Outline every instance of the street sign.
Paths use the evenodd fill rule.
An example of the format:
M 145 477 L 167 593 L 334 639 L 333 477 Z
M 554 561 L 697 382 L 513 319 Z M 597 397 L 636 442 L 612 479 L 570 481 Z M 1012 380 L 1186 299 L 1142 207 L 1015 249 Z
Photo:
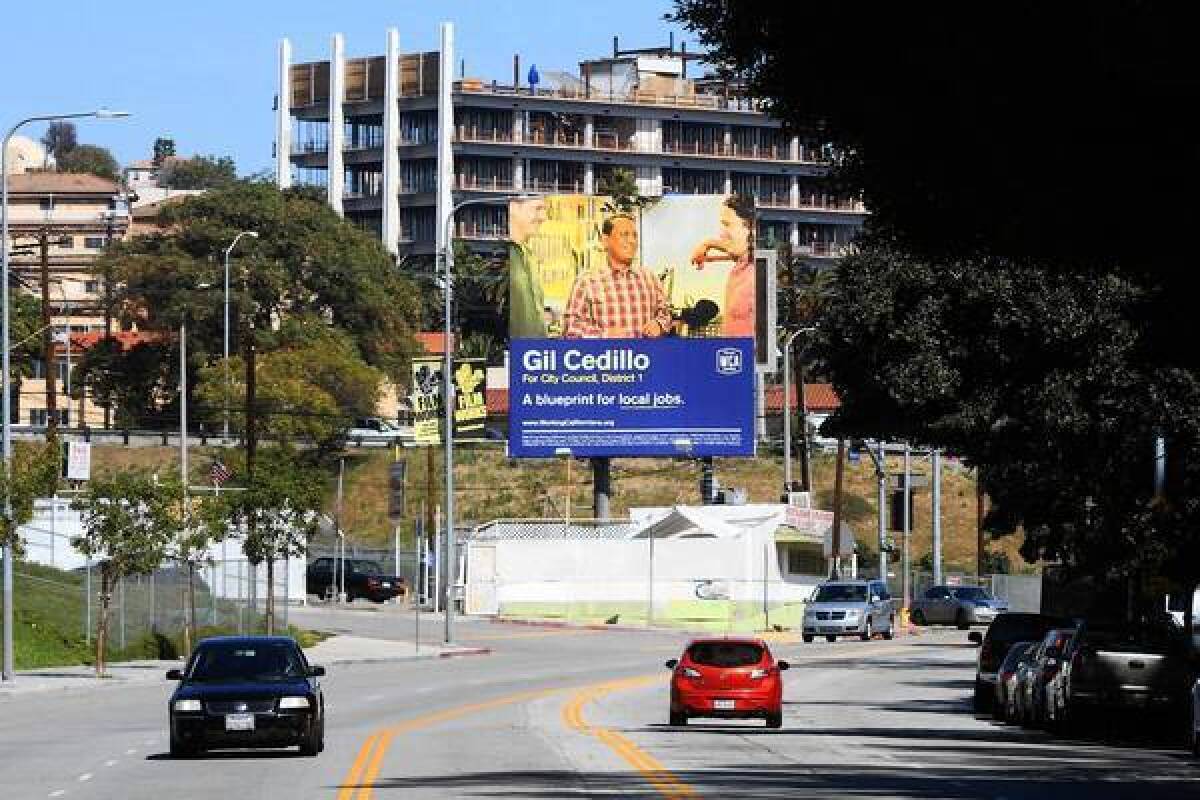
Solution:
M 91 445 L 87 442 L 65 441 L 63 445 L 63 478 L 74 481 L 90 481 Z
M 847 452 L 847 461 L 851 464 L 858 464 L 861 458 L 861 454 L 859 450 L 855 449 L 849 449 Z
M 909 478 L 909 486 L 910 490 L 925 488 L 929 486 L 929 478 L 925 474 L 919 473 L 910 473 Z M 889 478 L 891 488 L 895 490 L 903 490 L 904 484 L 904 473 L 890 473 Z

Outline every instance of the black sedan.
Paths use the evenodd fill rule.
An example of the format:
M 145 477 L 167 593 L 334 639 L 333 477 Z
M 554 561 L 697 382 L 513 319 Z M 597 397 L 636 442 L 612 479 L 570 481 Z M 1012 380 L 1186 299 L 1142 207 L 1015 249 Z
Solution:
M 169 670 L 167 679 L 180 681 L 169 702 L 170 754 L 176 757 L 192 756 L 209 749 L 299 746 L 301 754 L 314 757 L 324 748 L 324 699 L 318 678 L 326 674 L 323 667 L 309 665 L 300 647 L 292 638 L 273 636 L 229 636 L 204 639 L 196 647 L 184 670 Z

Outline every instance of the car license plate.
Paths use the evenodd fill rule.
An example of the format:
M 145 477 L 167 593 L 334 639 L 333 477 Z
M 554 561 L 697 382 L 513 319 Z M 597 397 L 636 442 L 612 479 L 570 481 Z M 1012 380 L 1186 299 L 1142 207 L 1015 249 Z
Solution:
M 734 710 L 736 707 L 736 701 L 731 699 L 717 699 L 713 701 L 713 706 L 714 710 Z
M 383 588 L 391 588 L 391 583 L 389 582 L 384 582 L 381 584 Z
M 225 718 L 225 729 L 228 731 L 253 731 L 255 728 L 255 719 L 254 714 L 228 714 Z

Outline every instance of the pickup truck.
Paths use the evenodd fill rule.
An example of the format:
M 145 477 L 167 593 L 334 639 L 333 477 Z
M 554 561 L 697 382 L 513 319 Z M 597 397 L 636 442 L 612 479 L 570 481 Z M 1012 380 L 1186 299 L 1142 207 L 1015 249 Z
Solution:
M 1045 714 L 1050 727 L 1060 728 L 1073 724 L 1086 713 L 1132 711 L 1177 714 L 1187 707 L 1192 678 L 1186 639 L 1178 628 L 1165 619 L 1141 624 L 1106 623 L 1082 623 L 1063 652 L 1061 669 L 1045 688 Z
M 378 562 L 368 559 L 348 558 L 344 560 L 345 566 L 344 582 L 347 601 L 351 602 L 360 597 L 379 603 L 407 593 L 404 578 L 387 574 Z M 335 597 L 341 577 L 340 560 L 332 557 L 320 557 L 310 563 L 306 571 L 306 593 L 325 598 Z

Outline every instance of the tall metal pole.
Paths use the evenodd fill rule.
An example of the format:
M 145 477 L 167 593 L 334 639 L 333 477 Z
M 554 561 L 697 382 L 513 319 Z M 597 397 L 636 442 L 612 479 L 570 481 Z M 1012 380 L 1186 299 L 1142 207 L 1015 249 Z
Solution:
M 932 539 L 933 577 L 934 585 L 940 585 L 942 581 L 942 542 L 941 519 L 941 452 L 934 449 L 932 456 Z
M 254 231 L 243 231 L 238 233 L 224 252 L 224 333 L 223 337 L 224 377 L 223 418 L 222 435 L 223 441 L 228 441 L 229 435 L 229 398 L 231 386 L 230 368 L 229 364 L 230 354 L 230 255 L 241 236 L 249 236 L 253 238 L 258 238 L 258 233 Z
M 7 152 L 10 141 L 20 127 L 30 122 L 89 117 L 107 117 L 126 116 L 125 112 L 99 110 L 79 113 L 34 116 L 20 120 L 10 128 L 0 143 L 0 352 L 0 387 L 3 391 L 0 432 L 4 465 L 5 491 L 3 511 L 7 529 L 15 535 L 14 517 L 10 487 L 12 475 L 12 445 L 11 416 L 12 388 L 10 354 L 10 293 L 9 289 Z M 13 609 L 13 579 L 12 564 L 14 549 L 7 539 L 0 551 L 3 558 L 3 656 L 0 662 L 0 680 L 11 681 L 15 678 L 13 639 L 14 614 Z
M 784 346 L 784 381 L 782 407 L 783 415 L 784 463 L 784 501 L 786 502 L 792 486 L 791 391 L 791 362 L 790 353 L 792 344 L 799 331 L 787 335 Z
M 903 574 L 902 579 L 902 588 L 903 604 L 906 611 L 910 606 L 911 602 L 910 565 L 910 547 L 909 543 L 912 523 L 910 511 L 911 454 L 910 447 L 906 442 L 904 449 L 904 465 L 903 510 L 902 514 L 903 524 L 902 563 Z
M 886 584 L 887 578 L 888 554 L 885 549 L 886 543 L 887 514 L 886 491 L 887 474 L 886 469 L 886 445 L 881 441 L 878 446 L 877 483 L 878 507 L 878 557 L 879 579 Z

